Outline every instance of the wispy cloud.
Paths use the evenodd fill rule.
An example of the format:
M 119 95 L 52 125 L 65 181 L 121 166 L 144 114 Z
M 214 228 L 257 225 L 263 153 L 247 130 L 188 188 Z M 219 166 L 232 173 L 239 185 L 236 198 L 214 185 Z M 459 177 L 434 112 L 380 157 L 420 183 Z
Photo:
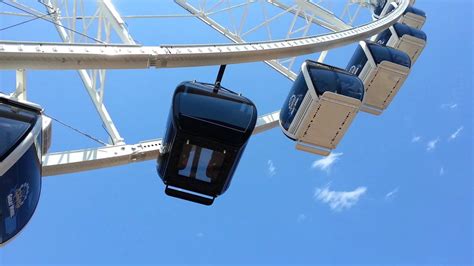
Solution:
M 324 158 L 314 161 L 312 165 L 312 168 L 318 168 L 321 170 L 325 171 L 329 171 L 334 163 L 340 159 L 338 158 L 344 154 L 342 153 L 331 153 L 331 154 Z
M 206 235 L 202 232 L 198 232 L 196 235 L 196 237 L 201 238 L 205 236 Z
M 421 140 L 421 136 L 414 136 L 411 141 L 413 143 L 419 142 Z
M 386 194 L 385 197 L 386 200 L 391 200 L 395 197 L 399 190 L 399 187 L 396 187 L 396 188 Z
M 304 222 L 307 218 L 308 217 L 304 214 L 299 214 L 297 218 L 297 222 L 300 223 Z
M 453 133 L 452 133 L 448 139 L 448 141 L 450 141 L 456 139 L 464 128 L 462 125 L 461 127 L 460 127 Z
M 457 103 L 444 103 L 446 104 L 442 104 L 441 107 L 443 109 L 455 109 L 459 106 L 458 105 Z
M 276 167 L 275 167 L 273 162 L 272 160 L 268 160 L 267 163 L 268 168 L 267 171 L 268 175 L 271 177 L 275 175 L 276 175 Z
M 440 176 L 443 176 L 445 172 L 444 167 L 441 167 L 439 173 Z
M 352 191 L 331 191 L 327 185 L 326 187 L 322 188 L 318 188 L 315 190 L 314 197 L 315 199 L 327 204 L 328 204 L 333 211 L 340 211 L 351 208 L 353 206 L 359 201 L 360 197 L 366 193 L 367 189 L 366 187 L 359 187 Z
M 431 151 L 435 149 L 436 147 L 436 146 L 440 140 L 439 137 L 435 139 L 428 142 L 427 145 L 426 149 L 427 151 Z

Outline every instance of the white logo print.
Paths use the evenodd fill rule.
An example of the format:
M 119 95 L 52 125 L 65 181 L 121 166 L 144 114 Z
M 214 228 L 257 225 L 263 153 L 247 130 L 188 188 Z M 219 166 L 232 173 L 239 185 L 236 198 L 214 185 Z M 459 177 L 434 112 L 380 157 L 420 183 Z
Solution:
M 29 194 L 29 184 L 25 182 L 26 183 L 22 184 L 19 188 L 13 190 L 7 197 L 8 208 L 9 210 L 10 218 L 14 216 L 17 209 L 19 209 L 24 203 L 27 199 Z
M 288 105 L 290 115 L 294 115 L 293 114 L 295 111 L 295 109 L 301 97 L 301 95 L 292 95 L 289 100 Z

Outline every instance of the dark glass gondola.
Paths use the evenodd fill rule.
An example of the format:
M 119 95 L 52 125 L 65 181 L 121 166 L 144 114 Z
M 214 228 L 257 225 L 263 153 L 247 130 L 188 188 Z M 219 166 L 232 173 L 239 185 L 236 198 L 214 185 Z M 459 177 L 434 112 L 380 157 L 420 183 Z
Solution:
M 0 94 L 0 245 L 4 244 L 15 236 L 24 228 L 31 218 L 35 210 L 39 200 L 41 188 L 41 167 L 42 143 L 42 119 L 40 114 L 41 110 L 39 107 L 15 101 L 4 95 Z
M 411 1 L 410 4 L 401 17 L 398 22 L 405 24 L 409 26 L 417 29 L 421 29 L 424 24 L 426 20 L 426 16 L 425 12 L 417 8 L 413 7 L 414 1 Z M 381 0 L 374 8 L 373 14 L 375 18 L 379 18 L 384 16 L 384 15 L 388 14 L 398 7 L 398 3 L 385 0 Z
M 167 132 L 163 141 L 164 148 L 158 162 L 158 173 L 166 185 L 165 194 L 207 205 L 211 205 L 216 197 L 225 192 L 228 188 L 237 165 L 255 126 L 257 117 L 257 110 L 254 104 L 248 99 L 221 87 L 218 91 L 213 84 L 209 84 L 197 82 L 183 82 L 175 89 L 168 121 Z
M 342 69 L 308 60 L 306 60 L 301 67 L 301 71 L 297 77 L 280 112 L 280 125 L 285 135 L 291 139 L 296 140 L 296 148 L 305 151 L 322 155 L 328 155 L 332 149 L 334 149 L 347 131 L 361 104 L 364 94 L 364 87 L 362 81 L 356 76 Z
M 411 60 L 407 54 L 396 49 L 384 46 L 371 42 L 364 41 L 360 43 L 346 68 L 350 72 L 358 76 L 364 82 L 365 90 L 365 95 L 363 104 L 360 110 L 378 115 L 385 110 L 395 96 L 409 74 L 411 66 Z
M 395 24 L 375 37 L 375 41 L 376 43 L 397 49 L 402 51 L 408 54 L 413 64 L 417 59 L 423 50 L 426 45 L 427 38 L 426 34 L 422 31 L 411 27 L 407 25 L 399 23 L 395 23 Z

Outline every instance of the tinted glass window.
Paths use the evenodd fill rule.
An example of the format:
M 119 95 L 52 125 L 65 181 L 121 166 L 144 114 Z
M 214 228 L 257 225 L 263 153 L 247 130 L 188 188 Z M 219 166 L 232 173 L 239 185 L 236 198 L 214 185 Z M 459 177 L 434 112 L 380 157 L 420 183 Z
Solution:
M 38 203 L 40 194 L 41 186 L 40 165 L 34 145 L 32 145 L 28 150 L 13 167 L 8 170 L 4 175 L 0 177 L 0 243 L 6 242 L 20 232 L 23 227 L 27 224 L 34 212 Z
M 326 91 L 334 92 L 343 95 L 359 99 L 362 99 L 364 89 L 363 84 L 358 77 L 349 74 L 342 71 L 335 70 L 323 68 L 311 67 L 309 70 L 313 84 L 315 85 L 318 95 L 322 95 Z
M 3 117 L 0 117 L 0 158 L 3 158 L 6 154 L 21 138 L 27 131 L 31 125 L 29 123 L 11 119 Z
M 214 96 L 183 92 L 179 96 L 179 110 L 180 114 L 202 120 L 222 126 L 230 127 L 237 130 L 244 131 L 248 128 L 253 117 L 255 107 L 246 103 L 243 103 Z
M 382 1 L 377 1 L 376 6 L 374 8 L 374 14 L 376 15 L 380 15 L 387 2 L 387 0 L 380 0 Z
M 37 116 L 33 113 L 14 107 L 1 103 L 0 104 L 0 161 L 4 159 L 9 151 L 17 144 L 18 144 L 37 119 Z
M 396 49 L 376 44 L 368 43 L 368 47 L 373 57 L 376 64 L 380 64 L 381 62 L 386 61 L 392 62 L 396 64 L 402 65 L 407 67 L 411 67 L 411 61 L 408 55 L 405 53 Z
M 395 30 L 396 31 L 398 36 L 401 37 L 404 35 L 408 35 L 421 39 L 425 40 L 427 39 L 426 35 L 423 31 L 416 29 L 404 24 L 398 23 L 397 22 L 394 26 Z
M 410 6 L 405 10 L 404 15 L 408 13 L 411 13 L 425 17 L 427 17 L 426 16 L 425 12 L 419 9 L 415 8 L 411 6 Z M 391 12 L 395 9 L 395 7 L 392 3 L 388 9 L 387 14 Z
M 284 129 L 288 130 L 307 92 L 308 88 L 302 73 L 300 73 L 297 78 L 294 82 L 292 87 L 287 98 L 284 103 L 280 113 L 280 118 L 281 124 Z
M 378 35 L 375 42 L 378 44 L 383 45 L 387 45 L 387 44 L 389 40 L 392 36 L 390 29 L 387 29 Z
M 358 76 L 367 62 L 368 60 L 361 46 L 359 45 L 358 45 L 353 55 L 346 68 L 347 71 L 353 74 Z
M 337 76 L 335 72 L 328 69 L 324 69 L 313 67 L 310 66 L 308 70 L 312 81 L 318 95 L 319 96 L 321 96 L 325 91 L 337 92 L 338 90 Z
M 217 182 L 221 173 L 225 155 L 221 152 L 205 148 L 200 147 L 196 145 L 188 144 L 184 144 L 182 152 L 179 159 L 178 166 L 178 171 L 179 175 L 187 177 L 196 179 L 204 182 L 211 183 Z
M 411 13 L 425 17 L 426 17 L 426 16 L 425 12 L 421 10 L 411 6 L 410 6 L 406 9 L 405 14 L 407 13 Z
M 345 74 L 340 72 L 338 73 L 337 73 L 339 85 L 339 93 L 343 95 L 361 100 L 363 99 L 364 90 L 364 86 L 361 80 L 358 78 L 351 75 Z
M 386 14 L 388 14 L 392 12 L 395 8 L 396 7 L 392 4 L 390 4 L 387 10 Z

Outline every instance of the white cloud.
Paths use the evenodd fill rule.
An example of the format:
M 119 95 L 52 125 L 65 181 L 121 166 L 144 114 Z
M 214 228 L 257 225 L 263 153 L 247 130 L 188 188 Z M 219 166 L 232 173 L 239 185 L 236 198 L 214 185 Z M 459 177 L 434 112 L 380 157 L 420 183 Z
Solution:
M 445 103 L 447 104 L 443 104 L 442 103 L 441 108 L 446 109 L 454 109 L 458 107 L 458 104 L 456 103 Z
M 329 171 L 334 163 L 340 159 L 338 158 L 344 154 L 342 153 L 331 153 L 331 154 L 324 158 L 314 161 L 312 165 L 312 168 L 318 168 L 321 170 L 325 171 Z
M 297 222 L 300 223 L 304 222 L 307 218 L 308 217 L 304 214 L 299 214 L 297 218 Z
M 460 133 L 464 128 L 462 125 L 461 127 L 459 127 L 453 134 L 452 133 L 448 139 L 450 141 L 456 139 Z
M 399 187 L 396 187 L 396 188 L 386 194 L 385 197 L 386 200 L 390 200 L 394 198 L 397 193 L 398 193 Z
M 345 209 L 349 209 L 357 203 L 362 195 L 366 193 L 367 189 L 366 187 L 359 187 L 352 191 L 331 191 L 327 185 L 326 187 L 322 188 L 317 188 L 314 194 L 315 199 L 328 204 L 333 211 L 341 211 Z
M 414 143 L 419 142 L 421 140 L 421 136 L 416 136 L 412 138 L 411 142 Z
M 439 137 L 435 139 L 430 141 L 427 143 L 427 147 L 426 149 L 427 151 L 431 151 L 435 149 L 437 144 L 440 140 Z
M 275 175 L 276 173 L 276 167 L 275 167 L 273 162 L 272 160 L 268 160 L 267 162 L 268 170 L 267 168 L 268 174 L 271 177 Z
M 444 169 L 444 167 L 441 167 L 439 173 L 440 176 L 443 176 L 445 172 Z

